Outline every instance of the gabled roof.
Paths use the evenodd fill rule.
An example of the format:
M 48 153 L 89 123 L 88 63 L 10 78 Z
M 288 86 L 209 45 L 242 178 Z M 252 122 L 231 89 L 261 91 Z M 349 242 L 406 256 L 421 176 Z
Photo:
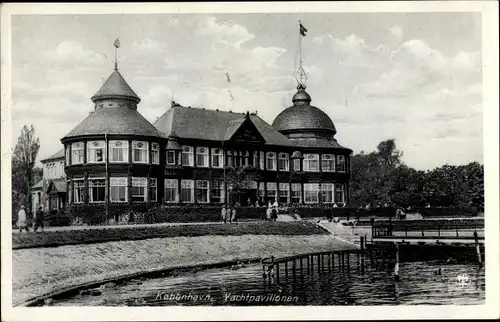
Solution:
M 64 150 L 64 148 L 63 148 L 56 153 L 49 157 L 41 160 L 40 162 L 45 163 L 47 161 L 57 159 L 64 159 L 65 155 Z
M 42 189 L 43 187 L 43 179 L 42 179 L 40 180 L 39 180 L 36 184 L 32 186 L 32 190 L 35 189 Z
M 100 99 L 115 98 L 121 98 L 130 99 L 138 103 L 140 99 L 136 93 L 135 93 L 117 70 L 115 70 L 106 81 L 96 94 L 90 99 L 94 102 Z
M 142 116 L 137 110 L 125 107 L 113 106 L 115 107 L 108 107 L 100 108 L 94 111 L 76 127 L 63 138 L 66 138 L 87 135 L 102 135 L 106 134 L 117 135 L 154 136 L 162 136 L 153 125 Z
M 47 193 L 54 191 L 55 192 L 67 192 L 67 182 L 66 184 L 65 180 L 59 180 L 55 179 L 50 181 L 47 187 Z
M 156 128 L 167 136 L 174 132 L 177 137 L 183 138 L 220 141 L 225 140 L 237 131 L 245 119 L 245 113 L 234 113 L 207 109 L 186 107 L 174 105 L 153 124 Z M 258 116 L 252 114 L 248 117 L 260 133 L 265 141 L 267 145 L 274 145 L 291 146 L 292 144 L 286 137 L 277 131 Z

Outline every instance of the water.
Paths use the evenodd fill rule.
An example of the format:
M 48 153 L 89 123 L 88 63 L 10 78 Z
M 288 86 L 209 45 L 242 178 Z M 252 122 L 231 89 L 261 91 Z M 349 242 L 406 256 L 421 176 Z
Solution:
M 59 306 L 119 306 L 216 305 L 232 305 L 237 306 L 252 305 L 453 305 L 485 304 L 485 284 L 484 269 L 479 269 L 473 264 L 447 264 L 437 261 L 404 263 L 400 263 L 400 281 L 394 282 L 392 266 L 367 267 L 363 272 L 358 269 L 355 259 L 351 259 L 351 270 L 339 271 L 337 265 L 330 273 L 326 267 L 323 273 L 318 273 L 316 266 L 312 275 L 296 273 L 295 281 L 292 281 L 291 264 L 287 281 L 282 269 L 280 275 L 280 284 L 275 280 L 271 283 L 263 279 L 261 265 L 253 264 L 236 270 L 226 269 L 213 269 L 192 273 L 185 273 L 178 276 L 144 280 L 133 280 L 124 285 L 101 288 L 103 293 L 97 296 L 87 295 L 78 295 L 70 298 L 55 300 L 52 305 Z M 434 273 L 441 266 L 441 276 Z

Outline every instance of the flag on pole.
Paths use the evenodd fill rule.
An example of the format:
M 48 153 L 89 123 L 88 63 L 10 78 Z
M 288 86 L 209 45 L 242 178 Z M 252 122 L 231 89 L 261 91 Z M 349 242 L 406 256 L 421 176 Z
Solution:
M 118 38 L 117 37 L 114 43 L 114 46 L 117 48 L 121 47 L 120 46 L 120 42 Z
M 306 36 L 306 34 L 308 30 L 299 22 L 300 29 L 300 33 L 302 36 Z

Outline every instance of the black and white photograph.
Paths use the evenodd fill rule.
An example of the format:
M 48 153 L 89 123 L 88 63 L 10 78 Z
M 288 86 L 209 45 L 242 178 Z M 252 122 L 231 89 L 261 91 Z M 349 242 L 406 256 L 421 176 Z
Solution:
M 37 319 L 36 309 L 51 310 L 43 319 L 64 319 L 56 312 L 67 312 L 66 320 L 79 319 L 99 308 L 111 309 L 96 319 L 131 319 L 126 310 L 178 310 L 175 319 L 215 319 L 220 311 L 222 319 L 262 318 L 260 314 L 281 318 L 292 316 L 333 318 L 368 317 L 498 317 L 498 214 L 498 3 L 491 1 L 410 2 L 361 2 L 203 3 L 45 4 L 7 4 L 2 7 L 2 289 L 2 306 L 13 310 L 2 321 Z M 210 317 L 195 309 L 215 310 Z M 158 313 L 157 319 L 174 319 Z

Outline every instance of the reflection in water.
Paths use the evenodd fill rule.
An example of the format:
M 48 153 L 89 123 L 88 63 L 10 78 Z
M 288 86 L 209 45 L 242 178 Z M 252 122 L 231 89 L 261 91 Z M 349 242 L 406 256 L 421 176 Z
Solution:
M 297 270 L 294 278 L 290 266 L 287 280 L 283 270 L 280 273 L 280 284 L 262 279 L 261 265 L 252 265 L 235 270 L 227 269 L 215 269 L 185 274 L 181 276 L 129 282 L 125 285 L 106 287 L 100 296 L 80 295 L 71 298 L 54 301 L 53 305 L 68 306 L 152 306 L 179 305 L 363 305 L 432 304 L 436 305 L 453 304 L 461 305 L 472 304 L 484 304 L 485 294 L 485 282 L 484 271 L 471 264 L 459 264 L 447 265 L 442 262 L 417 262 L 400 264 L 400 282 L 395 282 L 392 275 L 392 269 L 388 264 L 360 271 L 353 261 L 350 270 L 339 271 L 337 265 L 333 271 L 326 268 L 322 274 L 316 271 L 311 275 L 302 274 Z M 469 275 L 469 280 L 460 282 L 456 277 L 461 274 Z M 442 274 L 436 276 L 435 272 L 438 267 L 442 267 Z

